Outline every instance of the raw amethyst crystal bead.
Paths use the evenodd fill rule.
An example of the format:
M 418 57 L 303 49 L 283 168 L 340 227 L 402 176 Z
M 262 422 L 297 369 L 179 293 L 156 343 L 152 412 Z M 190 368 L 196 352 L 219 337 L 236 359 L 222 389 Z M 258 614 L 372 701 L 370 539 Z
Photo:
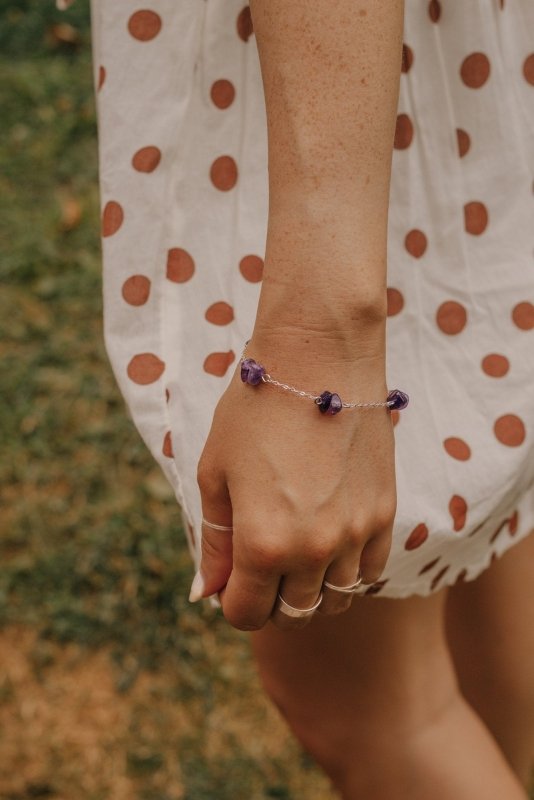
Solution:
M 342 402 L 338 394 L 325 391 L 320 396 L 321 402 L 317 404 L 321 412 L 333 415 L 341 411 L 342 407 Z
M 390 410 L 400 410 L 405 408 L 408 404 L 409 400 L 409 396 L 405 393 L 397 389 L 393 389 L 395 390 L 390 391 L 387 397 L 387 400 Z
M 257 385 L 262 381 L 262 377 L 265 373 L 265 368 L 261 365 L 251 358 L 245 358 L 241 363 L 241 379 L 242 381 L 251 385 Z

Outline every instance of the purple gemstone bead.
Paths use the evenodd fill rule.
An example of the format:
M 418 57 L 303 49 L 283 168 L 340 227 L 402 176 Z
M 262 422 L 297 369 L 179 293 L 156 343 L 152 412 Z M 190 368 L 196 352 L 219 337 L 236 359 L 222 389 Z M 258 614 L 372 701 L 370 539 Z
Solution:
M 333 393 L 331 397 L 330 404 L 328 411 L 329 414 L 334 414 L 339 413 L 342 409 L 342 403 L 341 399 L 337 393 Z
M 390 402 L 389 409 L 392 410 L 399 410 L 403 409 L 408 405 L 409 401 L 409 396 L 405 393 L 397 389 L 393 389 L 395 390 L 390 391 L 386 400 Z
M 322 402 L 317 404 L 319 409 L 323 413 L 327 413 L 333 415 L 342 410 L 342 402 L 338 394 L 329 392 L 325 390 L 320 396 Z
M 251 385 L 256 385 L 260 383 L 265 372 L 265 368 L 261 365 L 251 358 L 245 358 L 241 364 L 241 379 L 242 381 Z
M 317 404 L 320 411 L 324 414 L 328 409 L 330 404 L 330 400 L 333 394 L 328 391 L 324 391 L 320 396 L 321 402 Z

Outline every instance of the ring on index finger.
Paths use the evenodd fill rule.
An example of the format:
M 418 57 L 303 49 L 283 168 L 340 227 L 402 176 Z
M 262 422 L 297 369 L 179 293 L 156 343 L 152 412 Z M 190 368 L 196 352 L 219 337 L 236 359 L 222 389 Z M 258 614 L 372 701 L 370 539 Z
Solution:
M 233 530 L 233 526 L 226 526 L 209 522 L 203 517 L 202 518 L 202 523 L 206 524 L 207 526 L 217 530 L 226 531 L 231 531 Z
M 358 569 L 358 574 L 356 582 L 351 585 L 347 586 L 338 586 L 331 583 L 325 580 L 323 581 L 323 585 L 331 590 L 346 594 L 350 594 L 354 593 L 361 584 L 363 579 L 360 571 Z

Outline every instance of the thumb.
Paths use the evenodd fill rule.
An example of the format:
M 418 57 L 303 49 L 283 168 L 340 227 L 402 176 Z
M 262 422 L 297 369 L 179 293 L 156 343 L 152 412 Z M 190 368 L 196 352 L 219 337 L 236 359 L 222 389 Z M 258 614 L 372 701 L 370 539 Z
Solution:
M 225 529 L 232 527 L 232 508 L 225 480 L 222 476 L 217 486 L 201 489 L 202 513 L 203 517 L 202 526 L 201 551 L 202 551 L 200 568 L 194 578 L 189 599 L 193 602 L 216 593 L 225 587 L 232 571 L 233 563 L 233 531 Z

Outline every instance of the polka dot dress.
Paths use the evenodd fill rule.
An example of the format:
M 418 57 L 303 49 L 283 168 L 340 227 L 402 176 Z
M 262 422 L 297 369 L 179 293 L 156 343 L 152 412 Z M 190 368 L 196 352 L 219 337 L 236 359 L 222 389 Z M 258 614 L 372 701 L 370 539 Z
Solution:
M 394 143 L 388 237 L 387 385 L 404 387 L 411 403 L 401 414 L 394 412 L 398 500 L 392 551 L 381 580 L 360 592 L 385 597 L 425 595 L 459 580 L 471 580 L 534 527 L 534 3 L 530 0 L 431 0 L 407 0 L 399 105 Z M 219 397 L 229 383 L 244 343 L 252 332 L 261 285 L 268 210 L 266 115 L 258 55 L 250 11 L 241 0 L 147 0 L 149 8 L 131 0 L 93 0 L 94 57 L 98 100 L 106 342 L 113 369 L 137 427 L 175 489 L 193 558 L 198 566 L 201 510 L 196 468 Z

